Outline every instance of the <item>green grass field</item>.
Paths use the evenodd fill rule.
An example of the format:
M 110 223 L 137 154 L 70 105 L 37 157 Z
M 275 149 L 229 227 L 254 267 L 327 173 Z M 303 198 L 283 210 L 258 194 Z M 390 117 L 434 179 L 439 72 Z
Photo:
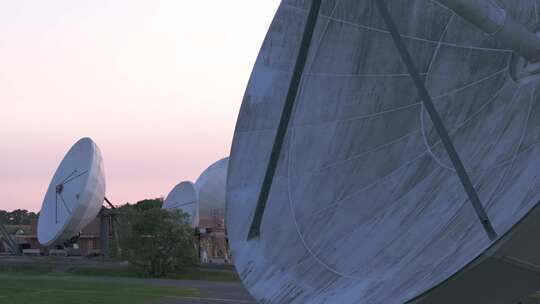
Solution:
M 187 269 L 182 272 L 168 275 L 164 278 L 170 279 L 183 280 L 201 280 L 210 281 L 231 282 L 235 282 L 239 281 L 238 275 L 234 272 L 228 271 L 221 271 L 201 269 Z M 136 270 L 130 267 L 125 267 L 116 269 L 95 267 L 78 267 L 69 269 L 68 273 L 73 275 L 94 276 L 123 277 L 138 277 Z
M 140 277 L 136 269 L 132 267 L 128 266 L 113 267 L 109 266 L 84 266 L 62 265 L 56 261 L 50 263 L 42 262 L 27 264 L 0 264 L 0 274 L 15 274 L 59 276 L 95 276 L 118 277 Z M 166 277 L 167 279 L 188 280 L 201 280 L 210 281 L 233 282 L 239 282 L 240 280 L 237 274 L 233 271 L 227 271 L 198 268 L 191 268 L 178 273 L 171 274 Z
M 72 264 L 56 259 L 46 259 L 30 263 L 10 263 L 0 264 L 0 304 L 80 304 L 127 304 L 152 303 L 164 299 L 179 297 L 193 297 L 198 295 L 198 291 L 194 289 L 165 286 L 148 285 L 136 283 L 121 278 L 139 278 L 136 268 L 125 265 L 106 263 L 102 265 L 82 265 Z M 237 275 L 234 271 L 202 268 L 193 268 L 165 277 L 168 279 L 217 281 L 234 282 L 239 280 Z M 105 278 L 114 278 L 113 283 L 104 283 L 112 281 Z
M 100 282 L 98 278 L 90 278 L 62 276 L 57 277 L 45 276 L 13 275 L 5 274 L 0 274 L 0 303 L 13 304 L 72 304 L 76 303 L 93 304 L 141 304 L 168 298 L 193 297 L 199 295 L 196 289 L 184 288 L 164 286 L 150 286 L 141 284 L 107 283 Z

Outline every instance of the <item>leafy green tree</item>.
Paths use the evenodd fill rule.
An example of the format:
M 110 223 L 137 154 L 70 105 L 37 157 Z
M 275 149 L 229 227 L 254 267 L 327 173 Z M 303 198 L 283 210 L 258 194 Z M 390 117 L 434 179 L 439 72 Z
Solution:
M 140 210 L 146 210 L 154 208 L 161 208 L 163 203 L 163 199 L 161 198 L 157 198 L 155 199 L 147 199 L 137 202 L 133 207 Z
M 122 211 L 129 209 L 136 208 L 134 209 L 145 210 L 155 208 L 161 208 L 163 204 L 163 198 L 156 198 L 152 199 L 146 199 L 139 201 L 134 204 L 127 203 L 119 207 L 118 209 Z
M 178 272 L 184 268 L 194 265 L 197 261 L 197 254 L 193 242 L 194 230 L 190 227 L 188 215 L 179 210 L 173 211 L 166 211 L 159 208 L 141 208 L 133 207 L 126 210 L 122 217 L 120 244 L 122 257 L 138 268 L 143 276 L 150 277 L 162 277 L 170 273 Z

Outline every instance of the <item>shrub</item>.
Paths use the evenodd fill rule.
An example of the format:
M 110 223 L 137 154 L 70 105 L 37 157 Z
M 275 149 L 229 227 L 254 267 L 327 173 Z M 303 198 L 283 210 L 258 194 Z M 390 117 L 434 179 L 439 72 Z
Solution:
M 129 208 L 122 218 L 120 244 L 122 257 L 138 268 L 144 277 L 162 277 L 194 265 L 197 261 L 197 254 L 193 242 L 194 230 L 190 227 L 188 215 L 179 210 L 167 211 L 157 208 Z

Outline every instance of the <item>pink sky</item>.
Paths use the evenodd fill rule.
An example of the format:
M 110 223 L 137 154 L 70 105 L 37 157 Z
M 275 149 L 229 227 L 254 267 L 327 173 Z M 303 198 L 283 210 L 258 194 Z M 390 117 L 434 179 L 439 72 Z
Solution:
M 71 145 L 81 137 L 90 136 L 102 150 L 107 177 L 107 197 L 117 204 L 166 195 L 173 186 L 183 180 L 195 180 L 208 165 L 228 155 L 239 107 L 254 61 L 280 0 L 189 1 L 185 0 L 55 0 L 18 0 L 0 2 L 0 139 L 0 209 L 10 210 L 20 208 L 38 211 L 45 191 L 58 164 Z

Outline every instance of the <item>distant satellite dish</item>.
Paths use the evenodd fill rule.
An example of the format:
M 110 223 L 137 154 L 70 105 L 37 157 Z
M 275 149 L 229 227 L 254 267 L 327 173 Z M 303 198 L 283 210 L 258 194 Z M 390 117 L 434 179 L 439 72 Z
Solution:
M 168 210 L 178 209 L 189 215 L 192 227 L 197 227 L 199 222 L 198 209 L 198 194 L 194 184 L 188 181 L 184 181 L 175 186 L 167 196 L 165 200 L 162 208 Z
M 516 54 L 492 37 L 508 34 L 506 25 L 513 19 L 531 29 L 539 19 L 535 1 L 489 0 L 469 1 L 314 0 L 310 1 L 282 1 L 257 60 L 240 111 L 232 146 L 227 184 L 227 223 L 231 247 L 238 272 L 249 291 L 263 303 L 386 303 L 507 303 L 539 288 L 540 244 L 537 239 L 540 231 L 540 178 L 540 130 L 539 81 L 533 64 L 521 70 L 534 76 L 526 81 L 512 73 Z M 487 34 L 444 5 L 458 2 L 465 11 L 470 4 L 496 12 L 479 21 L 501 21 L 500 31 Z M 425 98 L 424 85 L 430 97 Z
M 47 246 L 61 243 L 75 236 L 98 215 L 104 200 L 106 186 L 101 152 L 95 143 L 89 138 L 83 138 L 72 147 L 64 157 L 52 179 L 44 198 L 38 220 L 38 240 L 42 245 Z
M 223 223 L 225 216 L 225 201 L 226 197 L 225 193 L 226 189 L 227 171 L 229 157 L 226 157 L 216 162 L 210 166 L 200 175 L 195 184 L 199 194 L 199 226 L 202 228 L 210 228 L 214 227 L 218 224 Z

